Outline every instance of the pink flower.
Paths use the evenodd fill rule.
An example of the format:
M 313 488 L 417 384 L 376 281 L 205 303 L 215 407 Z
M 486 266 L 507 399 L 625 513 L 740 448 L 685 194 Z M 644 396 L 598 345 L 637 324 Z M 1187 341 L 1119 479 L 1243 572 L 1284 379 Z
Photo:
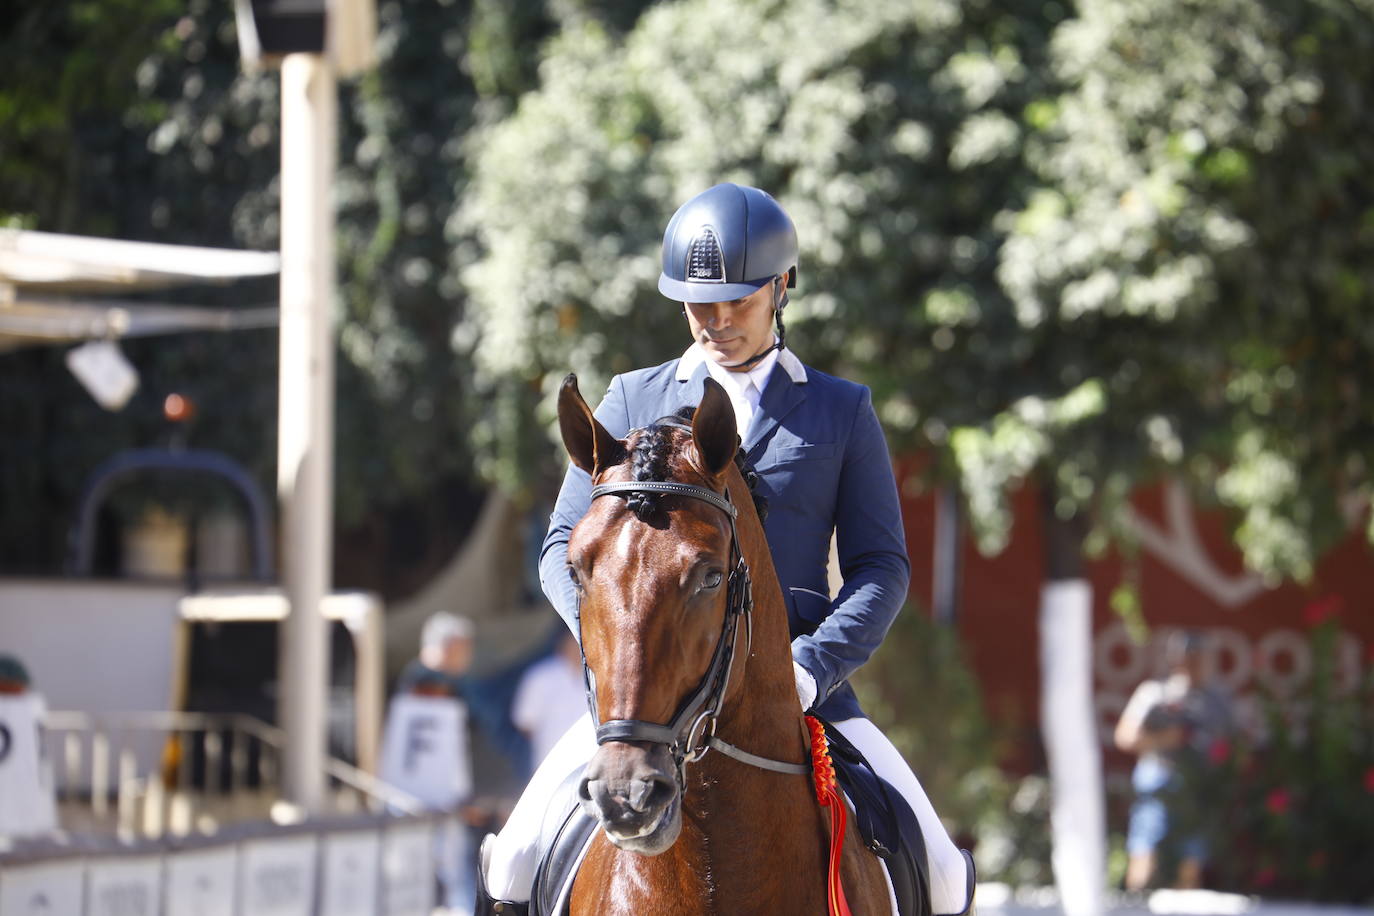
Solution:
M 1309 628 L 1315 628 L 1330 620 L 1338 619 L 1343 608 L 1344 602 L 1342 596 L 1333 594 L 1317 600 L 1307 605 L 1302 612 L 1302 619 L 1305 626 Z
M 1212 742 L 1208 750 L 1208 758 L 1210 763 L 1215 766 L 1223 764 L 1230 758 L 1231 752 L 1231 744 L 1224 738 L 1218 738 Z
M 1374 794 L 1374 766 L 1370 766 L 1366 771 L 1364 775 L 1364 787 L 1367 792 Z
M 1287 813 L 1292 803 L 1292 796 L 1285 788 L 1275 788 L 1268 793 L 1265 800 L 1265 807 L 1271 813 L 1277 816 L 1281 816 Z
M 1267 887 L 1273 885 L 1277 878 L 1277 874 L 1274 868 L 1270 867 L 1264 867 L 1257 872 L 1255 876 L 1255 883 L 1261 887 Z

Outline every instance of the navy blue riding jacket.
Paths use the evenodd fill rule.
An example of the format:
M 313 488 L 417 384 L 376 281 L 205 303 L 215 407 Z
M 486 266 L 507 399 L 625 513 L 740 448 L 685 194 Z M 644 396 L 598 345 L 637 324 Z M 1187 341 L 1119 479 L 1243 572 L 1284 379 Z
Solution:
M 818 690 L 815 710 L 833 722 L 864 715 L 847 680 L 878 648 L 907 595 L 909 567 L 898 497 L 889 453 L 867 387 L 805 367 L 789 350 L 781 350 L 743 443 L 747 458 L 760 475 L 759 490 L 769 501 L 765 532 L 786 600 L 794 659 L 814 677 Z M 594 415 L 616 438 L 700 401 L 707 372 L 705 363 L 685 358 L 616 376 Z M 588 509 L 591 483 L 588 473 L 570 465 L 553 512 L 539 563 L 542 587 L 559 614 L 576 633 L 576 594 L 565 568 L 569 534 Z M 835 536 L 843 585 L 838 595 L 830 596 L 827 569 L 832 532 Z

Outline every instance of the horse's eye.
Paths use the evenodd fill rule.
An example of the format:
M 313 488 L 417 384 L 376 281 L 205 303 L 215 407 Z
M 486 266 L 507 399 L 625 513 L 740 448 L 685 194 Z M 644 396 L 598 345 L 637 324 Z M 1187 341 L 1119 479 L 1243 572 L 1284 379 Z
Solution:
M 576 569 L 572 566 L 568 564 L 567 571 L 570 579 L 575 587 L 580 591 L 582 587 Z
M 703 589 L 714 589 L 720 585 L 723 577 L 719 570 L 708 572 L 703 581 Z

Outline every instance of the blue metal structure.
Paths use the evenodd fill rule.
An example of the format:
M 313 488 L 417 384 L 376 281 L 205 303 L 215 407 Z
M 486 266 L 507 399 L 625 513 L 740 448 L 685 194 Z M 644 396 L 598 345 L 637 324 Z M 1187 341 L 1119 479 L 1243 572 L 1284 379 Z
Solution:
M 133 449 L 118 453 L 96 468 L 88 479 L 79 502 L 77 519 L 69 537 L 68 571 L 70 575 L 89 576 L 92 570 L 95 540 L 95 523 L 98 511 L 111 492 L 132 474 L 148 471 L 164 471 L 208 474 L 226 480 L 243 498 L 247 510 L 254 579 L 265 582 L 272 580 L 273 568 L 269 535 L 270 525 L 269 505 L 254 479 L 239 463 L 219 452 L 193 449 Z

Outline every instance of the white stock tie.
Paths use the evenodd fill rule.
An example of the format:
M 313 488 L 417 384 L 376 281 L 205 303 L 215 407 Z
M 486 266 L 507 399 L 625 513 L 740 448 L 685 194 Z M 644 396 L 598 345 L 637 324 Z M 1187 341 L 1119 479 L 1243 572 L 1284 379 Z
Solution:
M 744 375 L 742 379 L 743 385 L 742 389 L 736 385 L 729 386 L 728 391 L 737 422 L 737 430 L 742 441 L 745 437 L 760 399 L 760 392 L 748 376 Z

